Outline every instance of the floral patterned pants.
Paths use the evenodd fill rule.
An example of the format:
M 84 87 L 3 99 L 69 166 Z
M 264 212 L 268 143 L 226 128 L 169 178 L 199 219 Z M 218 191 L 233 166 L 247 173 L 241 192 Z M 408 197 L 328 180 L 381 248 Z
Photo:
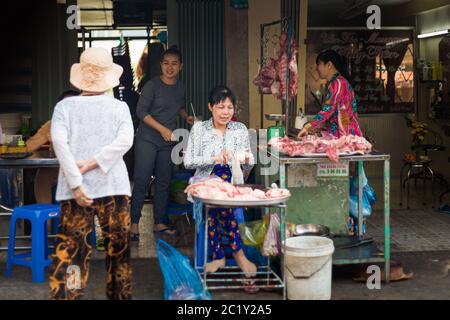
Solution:
M 131 299 L 132 295 L 131 282 L 132 273 L 129 261 L 130 257 L 130 201 L 128 196 L 113 196 L 95 199 L 92 205 L 88 207 L 81 207 L 73 200 L 61 201 L 60 226 L 60 232 L 57 236 L 57 240 L 52 258 L 49 275 L 49 283 L 50 287 L 49 298 L 74 300 L 82 297 L 85 289 L 89 274 L 89 266 L 92 250 L 90 238 L 93 228 L 95 215 L 97 215 L 104 238 L 106 251 L 106 267 L 107 273 L 106 294 L 108 299 Z
M 240 235 L 239 227 L 235 217 L 234 210 L 232 209 L 209 209 L 208 226 L 208 230 L 209 240 L 212 251 L 212 260 L 221 260 L 224 256 L 224 252 L 222 246 L 222 229 L 224 234 L 229 240 L 229 245 L 234 253 L 238 251 L 242 248 L 242 241 Z M 213 173 L 217 176 L 228 182 L 231 182 L 231 171 L 228 165 L 216 165 L 213 170 Z

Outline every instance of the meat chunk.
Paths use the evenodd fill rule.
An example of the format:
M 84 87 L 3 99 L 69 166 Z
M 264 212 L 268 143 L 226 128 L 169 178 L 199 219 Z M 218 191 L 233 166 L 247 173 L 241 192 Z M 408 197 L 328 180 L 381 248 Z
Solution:
M 310 135 L 303 138 L 299 141 L 295 141 L 286 137 L 282 138 L 274 138 L 269 141 L 269 145 L 274 148 L 279 150 L 279 151 L 292 157 L 313 154 L 321 154 L 326 153 L 329 159 L 334 162 L 338 162 L 340 154 L 360 153 L 361 154 L 370 153 L 372 150 L 372 146 L 365 138 L 351 135 L 343 136 L 338 139 L 331 135 L 320 137 Z

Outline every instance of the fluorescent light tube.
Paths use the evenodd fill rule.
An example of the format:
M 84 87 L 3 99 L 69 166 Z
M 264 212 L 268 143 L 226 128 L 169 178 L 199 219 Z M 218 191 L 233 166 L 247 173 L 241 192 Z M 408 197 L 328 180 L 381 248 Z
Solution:
M 433 32 L 428 33 L 420 34 L 416 37 L 420 38 L 418 39 L 431 37 L 435 36 L 444 35 L 449 33 L 449 29 L 447 29 L 445 30 Z
M 407 42 L 411 39 L 407 38 L 403 38 L 405 39 L 402 39 L 386 43 L 386 46 L 392 46 L 400 43 Z

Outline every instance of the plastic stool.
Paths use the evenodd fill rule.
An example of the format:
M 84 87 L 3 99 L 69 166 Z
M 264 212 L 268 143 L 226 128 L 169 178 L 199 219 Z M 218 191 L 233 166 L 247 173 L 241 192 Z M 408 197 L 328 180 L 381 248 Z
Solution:
M 32 282 L 45 282 L 45 268 L 51 264 L 48 258 L 48 246 L 47 223 L 47 219 L 58 219 L 60 214 L 60 209 L 59 205 L 41 204 L 33 204 L 14 208 L 10 223 L 7 262 L 5 276 L 12 277 L 12 266 L 15 264 L 32 268 Z M 14 249 L 15 247 L 16 223 L 19 219 L 30 220 L 32 228 L 32 247 L 31 252 L 15 255 Z

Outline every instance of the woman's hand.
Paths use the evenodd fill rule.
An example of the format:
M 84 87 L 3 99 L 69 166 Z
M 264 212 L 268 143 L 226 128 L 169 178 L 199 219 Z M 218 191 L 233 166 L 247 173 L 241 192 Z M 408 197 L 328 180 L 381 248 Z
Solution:
M 311 124 L 309 123 L 308 123 L 304 125 L 302 130 L 299 132 L 298 137 L 299 138 L 301 138 L 308 135 L 309 129 L 311 128 Z
M 86 195 L 84 188 L 81 186 L 78 187 L 72 190 L 72 192 L 74 199 L 79 206 L 83 207 L 87 207 L 93 204 L 93 199 L 92 199 Z
M 160 133 L 163 138 L 166 142 L 168 142 L 172 141 L 173 132 L 169 129 L 164 127 L 165 128 L 161 128 Z
M 212 158 L 213 162 L 213 164 L 226 164 L 230 161 L 232 157 L 232 153 L 230 151 L 226 150 L 222 150 L 220 153 Z
M 305 137 L 303 136 L 307 136 L 308 132 L 308 129 L 307 128 L 303 128 L 299 133 L 297 137 L 300 138 Z
M 254 159 L 253 154 L 250 152 L 245 152 L 245 155 L 244 164 L 248 165 L 252 160 L 253 163 Z
M 98 165 L 95 159 L 93 158 L 89 160 L 80 160 L 76 162 L 76 163 L 80 170 L 81 174 L 85 174 L 85 173 L 90 171 L 98 167 Z

